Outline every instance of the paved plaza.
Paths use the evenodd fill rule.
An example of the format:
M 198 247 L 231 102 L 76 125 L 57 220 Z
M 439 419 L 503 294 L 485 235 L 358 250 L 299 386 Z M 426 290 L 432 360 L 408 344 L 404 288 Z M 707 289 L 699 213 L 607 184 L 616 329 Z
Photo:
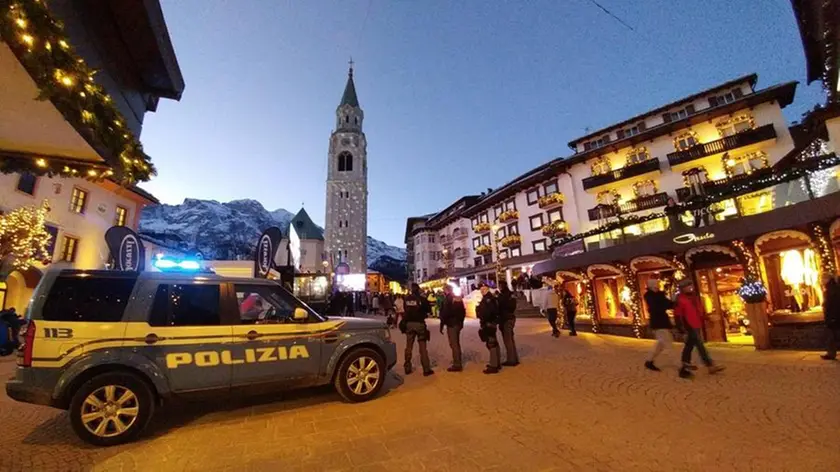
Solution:
M 522 319 L 517 328 L 522 364 L 491 377 L 481 373 L 487 355 L 472 323 L 464 331 L 466 371 L 458 374 L 445 372 L 449 351 L 434 322 L 431 355 L 438 374 L 425 379 L 418 373 L 403 378 L 400 367 L 390 374 L 382 397 L 366 404 L 344 404 L 329 389 L 165 410 L 152 423 L 151 430 L 137 443 L 106 449 L 89 447 L 74 436 L 63 411 L 17 403 L 0 395 L 0 423 L 4 443 L 0 471 L 62 470 L 153 471 L 186 470 L 378 471 L 569 470 L 624 471 L 649 470 L 840 471 L 840 363 L 820 361 L 817 353 L 785 352 L 754 352 L 751 348 L 713 347 L 712 356 L 729 368 L 718 376 L 709 376 L 701 370 L 692 382 L 676 376 L 677 344 L 660 374 L 647 371 L 641 366 L 651 341 L 587 334 L 551 339 L 543 319 Z M 3 357 L 0 373 L 4 379 L 12 373 L 15 362 Z

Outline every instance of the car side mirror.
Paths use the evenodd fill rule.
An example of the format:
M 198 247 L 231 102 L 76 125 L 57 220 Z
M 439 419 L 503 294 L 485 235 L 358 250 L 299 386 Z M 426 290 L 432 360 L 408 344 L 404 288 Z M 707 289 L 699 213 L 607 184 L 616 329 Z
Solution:
M 301 308 L 295 308 L 294 312 L 293 313 L 293 320 L 296 321 L 304 321 L 308 319 L 308 313 L 305 309 Z

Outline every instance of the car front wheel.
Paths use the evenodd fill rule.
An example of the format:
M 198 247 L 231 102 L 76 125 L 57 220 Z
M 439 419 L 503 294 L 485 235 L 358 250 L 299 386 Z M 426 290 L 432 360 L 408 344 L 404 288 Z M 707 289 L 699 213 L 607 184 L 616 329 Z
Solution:
M 335 380 L 335 388 L 345 401 L 357 403 L 369 400 L 376 396 L 382 387 L 384 382 L 387 370 L 381 355 L 374 350 L 367 348 L 360 348 L 352 351 L 342 360 L 339 366 Z
M 144 430 L 153 414 L 154 406 L 153 395 L 147 384 L 135 375 L 121 372 L 112 372 L 98 375 L 85 382 L 75 393 L 71 401 L 69 411 L 72 426 L 75 432 L 82 440 L 97 446 L 111 446 L 132 441 Z

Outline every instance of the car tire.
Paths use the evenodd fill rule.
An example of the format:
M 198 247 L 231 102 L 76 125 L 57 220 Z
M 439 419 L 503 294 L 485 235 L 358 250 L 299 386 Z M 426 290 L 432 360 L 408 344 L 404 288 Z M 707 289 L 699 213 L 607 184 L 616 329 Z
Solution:
M 154 396 L 148 384 L 135 374 L 124 372 L 111 372 L 97 375 L 88 380 L 79 387 L 73 395 L 69 408 L 71 424 L 78 437 L 88 443 L 98 446 L 112 446 L 132 441 L 145 429 L 153 415 L 155 406 Z
M 335 387 L 340 396 L 347 402 L 356 403 L 367 401 L 375 397 L 383 386 L 387 372 L 384 360 L 378 352 L 369 348 L 357 348 L 349 352 L 340 362 L 334 382 Z

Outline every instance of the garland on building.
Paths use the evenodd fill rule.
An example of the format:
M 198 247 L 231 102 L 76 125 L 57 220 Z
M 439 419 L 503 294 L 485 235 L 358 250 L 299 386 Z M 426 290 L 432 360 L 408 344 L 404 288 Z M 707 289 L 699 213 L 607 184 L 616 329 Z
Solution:
M 819 254 L 822 271 L 837 274 L 837 266 L 834 253 L 826 230 L 822 224 L 815 223 L 811 225 L 811 231 L 814 238 L 815 244 Z
M 29 172 L 41 175 L 56 175 L 94 179 L 111 178 L 125 184 L 147 180 L 156 173 L 149 157 L 143 153 L 142 145 L 126 126 L 125 119 L 112 102 L 111 97 L 93 80 L 97 71 L 90 68 L 71 46 L 61 22 L 54 18 L 43 0 L 1 0 L 0 5 L 4 10 L 0 19 L 0 34 L 39 88 L 38 100 L 49 100 L 94 148 L 104 148 L 104 158 L 109 166 L 107 170 L 81 162 L 54 161 L 44 155 L 30 158 L 10 157 L 0 158 L 0 169 L 4 172 Z
M 635 271 L 627 264 L 618 262 L 614 264 L 622 273 L 625 279 L 625 286 L 630 289 L 630 297 L 629 308 L 632 316 L 634 333 L 637 338 L 642 338 L 644 333 L 644 329 L 642 325 L 642 316 L 640 306 L 640 291 Z
M 11 256 L 13 267 L 18 270 L 26 270 L 38 262 L 47 263 L 50 256 L 48 249 L 52 236 L 46 231 L 45 223 L 49 207 L 46 199 L 40 207 L 28 206 L 18 208 L 0 216 L 0 261 Z
M 760 273 L 756 258 L 752 249 L 747 246 L 742 240 L 733 240 L 731 243 L 741 258 L 742 263 L 746 269 L 747 279 L 754 280 L 760 280 Z

